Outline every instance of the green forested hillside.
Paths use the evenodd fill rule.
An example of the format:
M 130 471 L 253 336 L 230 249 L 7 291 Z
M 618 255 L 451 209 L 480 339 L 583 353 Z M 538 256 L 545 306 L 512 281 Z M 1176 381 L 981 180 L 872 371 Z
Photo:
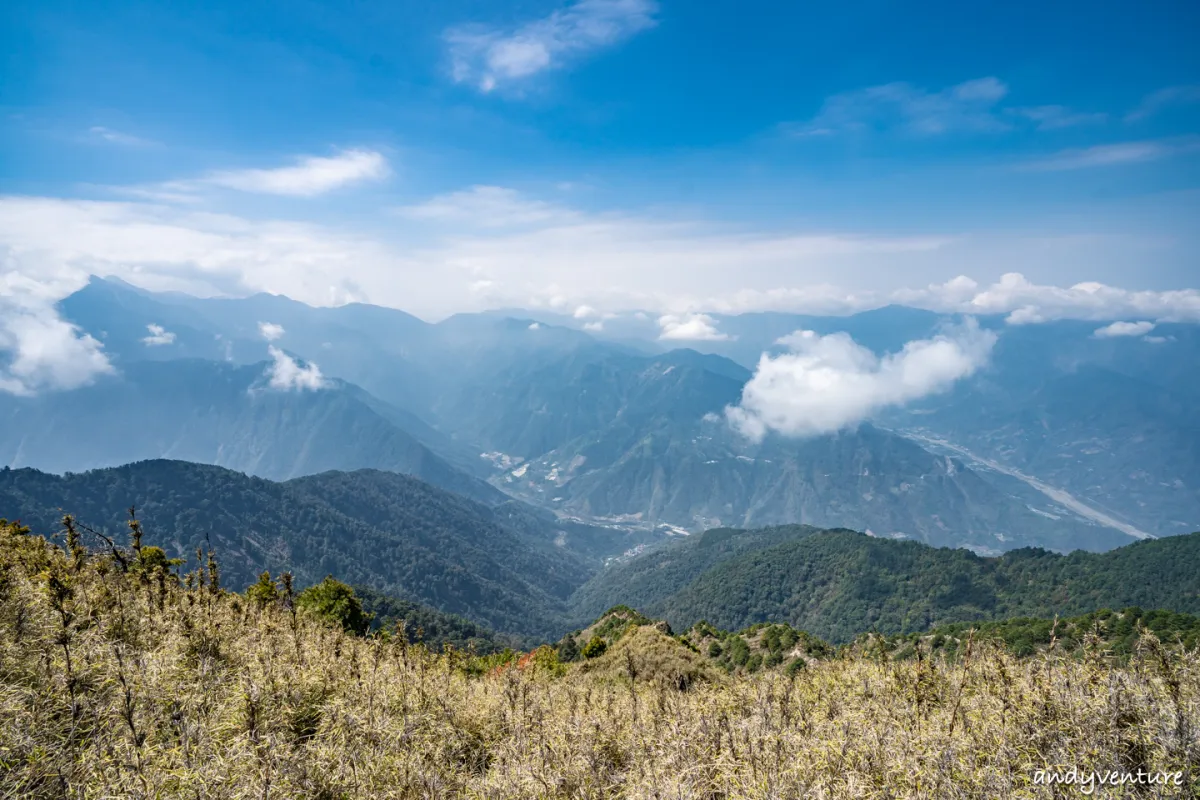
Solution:
M 170 556 L 192 557 L 198 547 L 215 549 L 225 566 L 227 584 L 240 589 L 253 581 L 261 570 L 292 570 L 301 586 L 329 575 L 458 614 L 498 630 L 548 637 L 564 629 L 565 599 L 592 574 L 588 561 L 553 543 L 557 534 L 526 519 L 524 530 L 503 524 L 493 510 L 403 475 L 366 470 L 353 473 L 330 473 L 278 484 L 221 468 L 175 461 L 148 461 L 121 467 L 59 477 L 29 469 L 0 471 L 0 515 L 21 520 L 39 533 L 54 533 L 64 512 L 124 543 L 129 505 L 135 505 L 146 530 L 146 542 L 163 546 Z
M 624 604 L 641 609 L 657 609 L 663 600 L 680 591 L 711 568 L 742 553 L 802 538 L 822 530 L 814 527 L 793 525 L 749 530 L 726 528 L 714 528 L 656 549 L 601 572 L 578 590 L 572 597 L 572 609 L 577 619 L 585 621 L 597 618 L 613 605 Z
M 883 540 L 848 531 L 814 531 L 803 528 L 781 528 L 755 532 L 715 531 L 659 549 L 635 561 L 610 568 L 575 593 L 577 618 L 586 619 L 596 608 L 628 601 L 649 615 L 666 617 L 675 628 L 703 619 L 725 629 L 739 629 L 759 621 L 785 622 L 832 641 L 848 641 L 862 631 L 874 629 L 887 633 L 917 632 L 948 623 L 1018 616 L 1078 615 L 1099 609 L 1134 606 L 1200 613 L 1200 534 L 1141 542 L 1101 554 L 1078 551 L 1064 556 L 1037 549 L 1016 550 L 995 558 L 981 558 L 965 550 L 932 548 L 918 543 Z

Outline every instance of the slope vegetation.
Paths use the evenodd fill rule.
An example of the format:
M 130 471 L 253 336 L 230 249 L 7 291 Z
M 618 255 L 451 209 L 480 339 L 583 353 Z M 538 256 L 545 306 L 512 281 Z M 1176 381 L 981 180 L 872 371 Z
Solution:
M 586 619 L 615 602 L 630 601 L 645 613 L 666 618 L 676 628 L 704 620 L 731 630 L 770 620 L 787 623 L 833 641 L 848 641 L 861 631 L 875 629 L 889 634 L 922 631 L 939 624 L 1020 616 L 1078 615 L 1100 609 L 1134 606 L 1200 613 L 1200 534 L 1141 542 L 1100 554 L 1077 551 L 1065 556 L 1030 547 L 987 559 L 960 549 L 933 548 L 919 543 L 884 540 L 849 531 L 817 531 L 797 526 L 757 531 L 716 530 L 666 546 L 605 570 L 573 596 L 577 619 Z
M 467 617 L 498 630 L 551 636 L 562 627 L 565 597 L 592 574 L 592 567 L 553 542 L 552 528 L 536 536 L 504 525 L 493 510 L 404 475 L 367 470 L 350 473 L 329 473 L 277 484 L 217 467 L 174 461 L 148 461 L 116 468 L 58 476 L 27 469 L 0 471 L 0 513 L 48 534 L 58 530 L 65 512 L 120 542 L 125 541 L 128 506 L 135 505 L 150 544 L 160 545 L 171 556 L 191 557 L 198 548 L 216 550 L 226 567 L 228 584 L 239 588 L 252 582 L 260 571 L 293 570 L 300 586 L 318 581 L 327 574 Z

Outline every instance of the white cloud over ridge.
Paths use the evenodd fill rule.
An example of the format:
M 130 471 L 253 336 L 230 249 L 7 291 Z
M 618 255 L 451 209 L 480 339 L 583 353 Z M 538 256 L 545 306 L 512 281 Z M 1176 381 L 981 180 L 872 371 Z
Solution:
M 664 315 L 657 320 L 661 330 L 658 339 L 666 341 L 724 341 L 730 339 L 728 335 L 717 330 L 715 322 L 711 316 L 704 314 L 689 314 L 685 315 Z
M 880 358 L 843 332 L 824 336 L 803 329 L 779 340 L 790 352 L 774 356 L 764 353 L 737 406 L 726 407 L 725 416 L 734 429 L 752 440 L 761 440 L 769 431 L 792 437 L 818 436 L 854 426 L 883 408 L 901 405 L 948 389 L 957 381 L 971 375 L 987 362 L 997 334 L 981 329 L 972 318 L 932 339 L 908 342 L 902 350 Z
M 174 343 L 176 339 L 176 333 L 165 330 L 162 325 L 151 323 L 146 326 L 149 335 L 140 340 L 147 346 L 162 346 Z
M 276 323 L 259 321 L 258 326 L 259 332 L 262 337 L 269 342 L 277 340 L 283 336 L 286 331 L 282 325 Z
M 57 317 L 19 311 L 6 313 L 6 318 L 0 326 L 0 351 L 8 356 L 7 363 L 0 362 L 0 391 L 18 395 L 30 395 L 47 390 L 70 390 L 92 383 L 96 377 L 114 371 L 97 340 Z
M 268 351 L 273 361 L 268 367 L 266 375 L 269 387 L 281 391 L 316 391 L 327 387 L 328 383 L 317 365 L 311 362 L 302 364 L 279 348 L 269 346 Z
M 594 51 L 617 44 L 656 24 L 654 17 L 658 4 L 652 0 L 581 0 L 545 17 L 508 30 L 477 25 L 452 28 L 444 36 L 449 52 L 452 78 L 458 83 L 469 83 L 485 93 L 548 69 L 559 68 L 570 60 Z
M 69 390 L 92 383 L 98 376 L 114 372 L 100 342 L 74 325 L 60 318 L 53 303 L 75 286 L 38 264 L 28 271 L 13 252 L 3 250 L 0 244 L 0 392 L 18 395 L 30 395 L 44 391 Z
M 992 286 L 982 287 L 963 275 L 942 285 L 932 285 L 923 290 L 893 292 L 894 301 L 938 311 L 978 314 L 1007 314 L 1008 324 L 1030 324 L 1059 319 L 1070 319 L 1103 321 L 1132 316 L 1148 316 L 1164 321 L 1181 321 L 1200 322 L 1200 290 L 1188 289 L 1161 291 L 1132 291 L 1095 282 L 1083 282 L 1067 287 L 1035 284 L 1019 273 L 1008 273 Z
M 1117 321 L 1094 331 L 1093 335 L 1097 338 L 1113 338 L 1142 336 L 1149 333 L 1156 327 L 1155 323 L 1147 321 L 1129 322 Z

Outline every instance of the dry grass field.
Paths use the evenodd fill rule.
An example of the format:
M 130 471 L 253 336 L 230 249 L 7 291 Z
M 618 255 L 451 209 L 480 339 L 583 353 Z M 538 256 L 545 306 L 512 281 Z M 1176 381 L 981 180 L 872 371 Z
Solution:
M 61 545 L 0 525 L 0 795 L 7 798 L 713 798 L 1004 798 L 1084 796 L 1083 788 L 1034 783 L 1037 770 L 1183 772 L 1182 785 L 1091 787 L 1097 797 L 1196 797 L 1200 764 L 1200 656 L 1144 635 L 1133 657 L 1119 665 L 1097 647 L 1067 655 L 1053 650 L 1020 660 L 989 641 L 975 640 L 952 661 L 938 656 L 894 660 L 868 643 L 795 667 L 731 676 L 653 625 L 637 627 L 598 657 L 563 665 L 549 647 L 516 658 L 429 651 L 400 637 L 350 634 L 297 604 L 288 585 L 240 595 L 223 590 L 213 561 L 180 577 L 158 548 L 116 549 L 80 532 Z

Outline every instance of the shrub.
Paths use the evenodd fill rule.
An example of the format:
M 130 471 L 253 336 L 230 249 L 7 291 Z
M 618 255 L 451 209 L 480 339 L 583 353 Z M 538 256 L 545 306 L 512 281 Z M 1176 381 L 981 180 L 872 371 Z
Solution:
M 298 608 L 306 611 L 327 622 L 338 626 L 348 632 L 363 634 L 369 629 L 370 616 L 365 613 L 359 600 L 351 587 L 327 575 L 323 581 L 302 591 L 296 600 Z
M 584 658 L 589 659 L 597 658 L 605 653 L 607 649 L 607 644 L 604 639 L 598 636 L 594 636 L 582 650 L 582 654 Z

